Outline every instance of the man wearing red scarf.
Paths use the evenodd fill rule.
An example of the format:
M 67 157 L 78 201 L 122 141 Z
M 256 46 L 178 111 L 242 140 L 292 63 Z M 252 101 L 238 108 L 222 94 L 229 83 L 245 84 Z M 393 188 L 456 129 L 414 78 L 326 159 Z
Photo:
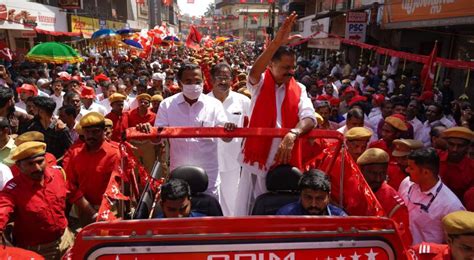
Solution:
M 298 16 L 293 12 L 285 21 L 273 40 L 255 62 L 248 76 L 247 87 L 252 96 L 251 109 L 250 128 L 286 128 L 291 129 L 282 139 L 278 138 L 271 139 L 256 137 L 245 139 L 240 158 L 243 168 L 237 198 L 236 215 L 248 215 L 253 200 L 258 196 L 266 192 L 265 180 L 266 174 L 272 167 L 283 164 L 290 164 L 297 167 L 302 168 L 301 150 L 298 136 L 306 133 L 313 129 L 316 124 L 315 111 L 303 85 L 297 82 L 294 78 L 296 63 L 296 56 L 294 51 L 284 45 L 300 36 L 290 36 L 292 26 Z

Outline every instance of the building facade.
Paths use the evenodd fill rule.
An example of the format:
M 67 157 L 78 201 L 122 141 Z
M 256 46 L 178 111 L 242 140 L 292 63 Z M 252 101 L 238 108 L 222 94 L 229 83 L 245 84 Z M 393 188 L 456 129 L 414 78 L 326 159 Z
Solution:
M 272 19 L 272 5 L 265 1 L 262 4 L 260 0 L 247 0 L 246 3 L 240 3 L 240 0 L 216 0 L 216 13 L 220 15 L 218 20 L 219 26 L 219 35 L 232 35 L 240 38 L 241 40 L 257 42 L 263 42 L 267 29 L 271 24 L 273 18 L 275 20 L 274 24 L 277 25 L 278 21 L 279 7 L 274 7 L 275 15 Z
M 438 45 L 437 57 L 466 61 L 474 61 L 474 5 L 472 0 L 420 1 L 414 0 L 291 0 L 283 8 L 283 12 L 289 13 L 295 11 L 300 17 L 297 31 L 307 37 L 319 30 L 329 33 L 328 35 L 317 34 L 324 39 L 314 39 L 309 41 L 306 47 L 315 50 L 338 50 L 343 52 L 347 60 L 353 64 L 358 64 L 361 54 L 360 48 L 352 46 L 341 45 L 337 37 L 344 38 L 405 52 L 426 55 L 430 54 L 436 40 Z M 457 69 L 449 69 L 440 67 L 439 81 L 447 77 L 452 78 L 455 95 L 458 96 L 466 92 L 470 97 L 474 97 L 474 91 L 472 87 L 464 88 L 468 75 L 467 70 Z M 407 75 L 418 74 L 422 67 L 422 63 L 404 62 L 403 68 L 398 72 Z M 378 59 L 380 65 L 386 65 L 385 58 L 375 54 L 370 56 L 373 59 Z M 365 51 L 364 60 L 369 59 L 369 51 Z M 473 73 L 471 73 L 470 85 L 473 86 Z

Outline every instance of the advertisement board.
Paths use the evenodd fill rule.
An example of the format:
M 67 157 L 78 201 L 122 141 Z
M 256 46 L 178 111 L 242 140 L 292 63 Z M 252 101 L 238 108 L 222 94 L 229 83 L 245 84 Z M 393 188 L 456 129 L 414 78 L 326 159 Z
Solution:
M 81 33 L 83 34 L 84 38 L 90 38 L 94 32 L 100 28 L 99 24 L 99 20 L 97 19 L 86 17 L 81 16 L 71 15 L 71 30 L 72 32 Z
M 39 29 L 50 31 L 64 32 L 68 32 L 66 13 L 64 12 L 60 12 L 60 9 L 55 7 L 39 4 L 32 2 L 14 1 L 10 0 L 8 1 L 3 1 L 0 5 L 0 29 L 25 30 L 31 30 L 35 27 Z
M 347 15 L 346 19 L 345 38 L 351 40 L 353 40 L 361 42 L 365 42 L 366 37 L 366 33 L 367 19 L 368 16 L 366 12 L 348 12 Z
M 72 10 L 77 9 L 81 9 L 81 0 L 58 0 L 58 4 L 61 8 L 66 9 Z
M 324 18 L 316 20 L 313 20 L 315 16 L 316 15 L 312 15 L 299 19 L 299 23 L 301 26 L 300 30 L 300 34 L 304 37 L 308 37 L 312 35 L 314 36 L 311 38 L 327 38 L 329 29 L 330 18 Z M 319 32 L 316 34 L 314 33 Z
M 384 9 L 383 22 L 382 27 L 387 29 L 417 27 L 423 27 L 442 26 L 460 24 L 467 24 L 474 23 L 474 4 L 473 0 L 446 0 L 442 1 L 434 0 L 428 0 L 424 1 L 416 0 L 385 0 Z

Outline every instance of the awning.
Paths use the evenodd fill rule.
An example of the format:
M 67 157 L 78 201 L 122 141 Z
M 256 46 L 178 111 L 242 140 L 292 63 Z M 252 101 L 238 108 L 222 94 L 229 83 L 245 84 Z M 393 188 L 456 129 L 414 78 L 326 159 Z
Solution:
M 52 31 L 40 29 L 36 27 L 34 29 L 37 33 L 42 34 L 44 34 L 56 36 L 65 36 L 76 37 L 80 37 L 82 34 L 79 32 L 62 32 Z

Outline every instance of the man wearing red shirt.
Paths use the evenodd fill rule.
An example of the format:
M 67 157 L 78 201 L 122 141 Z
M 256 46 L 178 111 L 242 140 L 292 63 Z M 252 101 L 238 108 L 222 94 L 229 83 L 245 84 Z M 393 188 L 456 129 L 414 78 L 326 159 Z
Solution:
M 474 259 L 474 252 L 473 248 L 474 242 L 474 212 L 464 211 L 456 211 L 447 215 L 442 219 L 443 227 L 447 236 L 447 244 L 426 243 L 426 242 L 416 245 L 411 248 L 412 252 L 417 257 L 413 259 L 426 260 L 455 260 Z
M 34 141 L 46 143 L 44 141 L 44 137 L 43 133 L 36 131 L 30 131 L 22 134 L 15 138 L 15 145 L 18 146 L 26 142 Z M 45 158 L 46 166 L 56 166 L 57 162 L 56 158 L 53 154 L 46 152 L 45 152 L 44 156 Z M 14 177 L 20 175 L 20 171 L 19 167 L 15 164 L 14 164 L 10 166 L 10 168 Z
M 114 93 L 109 97 L 109 101 L 111 105 L 112 109 L 110 113 L 106 115 L 106 119 L 107 118 L 113 121 L 113 128 L 111 140 L 113 141 L 120 142 L 122 139 L 122 134 L 128 127 L 128 113 L 123 113 L 124 103 L 126 97 L 119 93 Z
M 100 205 L 112 172 L 120 163 L 120 153 L 118 147 L 112 143 L 105 140 L 104 127 L 105 129 L 105 119 L 100 113 L 94 112 L 90 112 L 81 119 L 80 124 L 85 138 L 84 143 L 75 147 L 73 152 L 68 152 L 65 157 L 64 162 L 64 166 L 67 176 L 68 183 L 71 190 L 71 201 L 77 205 L 79 203 L 81 210 L 79 216 L 83 224 L 87 224 L 95 221 L 96 210 Z
M 405 171 L 408 166 L 408 156 L 411 151 L 423 148 L 423 143 L 420 141 L 412 139 L 397 139 L 393 141 L 394 149 L 392 153 L 392 157 L 394 160 L 390 161 L 388 166 L 387 173 L 388 177 L 387 184 L 396 190 L 398 190 L 401 183 L 409 174 Z
M 398 192 L 388 185 L 385 181 L 387 177 L 387 169 L 389 161 L 389 155 L 384 150 L 377 148 L 369 148 L 358 158 L 357 162 L 364 177 L 379 202 L 383 208 L 387 217 L 392 219 L 398 225 L 398 229 L 406 246 L 410 246 L 413 241 L 409 228 L 409 220 L 408 209 Z
M 148 123 L 153 124 L 155 120 L 156 116 L 156 114 L 150 110 L 151 95 L 147 94 L 141 94 L 136 97 L 139 104 L 139 106 L 128 113 L 128 126 L 130 127 L 134 127 L 138 124 Z
M 408 128 L 403 116 L 399 114 L 395 114 L 385 118 L 382 128 L 381 135 L 381 139 L 370 144 L 368 148 L 379 148 L 383 150 L 388 153 L 392 161 L 393 143 L 394 140 L 400 138 L 402 134 L 408 130 Z
M 473 195 L 466 196 L 466 191 L 474 188 L 474 160 L 468 157 L 468 153 L 470 144 L 474 139 L 474 134 L 470 129 L 463 127 L 453 127 L 444 131 L 442 135 L 447 141 L 448 145 L 448 150 L 439 152 L 440 162 L 440 176 L 443 181 L 457 196 L 465 206 L 471 207 L 473 203 L 469 203 L 469 197 Z M 466 208 L 472 211 L 474 208 Z
M 149 123 L 150 124 L 154 124 L 156 116 L 154 112 L 151 111 L 150 106 L 152 97 L 148 94 L 144 93 L 137 96 L 136 100 L 137 99 L 139 106 L 128 113 L 128 127 L 135 127 L 139 124 Z M 135 154 L 139 160 L 143 163 L 143 166 L 150 172 L 156 159 L 155 145 L 148 141 L 134 141 L 130 142 L 137 148 Z
M 20 247 L 37 252 L 47 259 L 59 259 L 73 243 L 74 236 L 67 227 L 68 223 L 65 213 L 66 209 L 66 198 L 68 194 L 66 183 L 63 173 L 56 167 L 47 167 L 45 160 L 46 143 L 30 141 L 19 145 L 12 154 L 12 158 L 20 170 L 20 175 L 9 181 L 0 193 L 0 226 L 2 231 L 10 220 L 14 221 L 13 235 L 14 245 Z

